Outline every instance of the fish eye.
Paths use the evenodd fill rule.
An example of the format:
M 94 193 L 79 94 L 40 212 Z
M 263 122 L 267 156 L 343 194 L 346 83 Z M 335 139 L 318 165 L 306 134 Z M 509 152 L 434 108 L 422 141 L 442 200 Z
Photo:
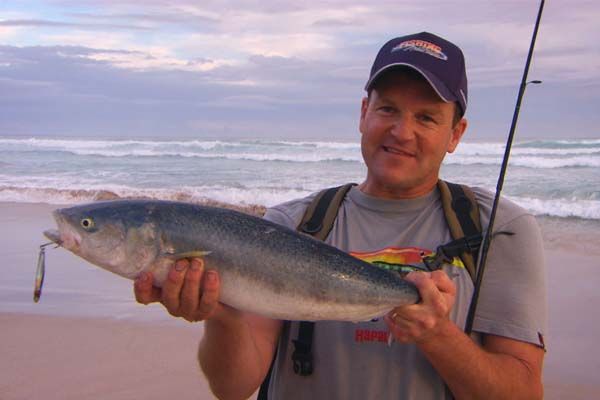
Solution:
M 85 218 L 81 220 L 81 226 L 85 229 L 90 229 L 94 227 L 94 221 L 90 218 Z

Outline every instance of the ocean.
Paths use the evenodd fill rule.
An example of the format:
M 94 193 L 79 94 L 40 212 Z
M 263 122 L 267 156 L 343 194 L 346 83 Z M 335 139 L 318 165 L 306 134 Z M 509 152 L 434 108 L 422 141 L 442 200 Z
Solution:
M 124 197 L 145 197 L 191 201 L 210 199 L 241 205 L 257 204 L 268 206 L 305 195 L 323 188 L 347 182 L 361 182 L 366 172 L 358 141 L 194 140 L 116 139 L 28 138 L 0 137 L 0 204 L 1 226 L 0 255 L 4 261 L 0 272 L 0 312 L 106 317 L 153 321 L 168 321 L 170 317 L 159 304 L 144 308 L 134 301 L 131 282 L 102 270 L 61 249 L 46 248 L 47 271 L 42 299 L 37 305 L 32 302 L 33 283 L 39 246 L 46 241 L 41 232 L 53 226 L 49 212 L 54 204 L 72 204 L 90 201 L 109 192 Z M 600 155 L 600 140 L 525 140 L 515 143 L 503 193 L 539 217 L 546 247 L 566 249 L 570 254 L 600 254 Z M 503 143 L 461 143 L 456 153 L 448 156 L 442 170 L 442 178 L 494 190 L 504 150 Z
M 360 182 L 365 175 L 366 169 L 361 156 L 359 142 L 251 140 L 166 140 L 144 139 L 139 140 L 43 138 L 18 138 L 0 137 L 0 201 L 69 204 L 90 201 L 105 190 L 123 197 L 144 196 L 154 198 L 200 201 L 207 198 L 237 204 L 257 204 L 269 206 L 308 194 L 322 188 L 348 182 Z M 584 139 L 522 141 L 514 144 L 503 193 L 517 203 L 539 216 L 591 220 L 600 220 L 600 139 Z M 463 142 L 454 154 L 448 155 L 442 169 L 442 178 L 494 190 L 504 150 L 504 144 L 496 142 Z

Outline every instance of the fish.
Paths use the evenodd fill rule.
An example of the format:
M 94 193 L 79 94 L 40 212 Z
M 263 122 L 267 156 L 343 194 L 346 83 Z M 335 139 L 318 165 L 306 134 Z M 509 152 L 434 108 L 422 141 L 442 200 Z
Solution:
M 365 321 L 381 317 L 397 306 L 417 303 L 419 299 L 418 291 L 413 284 L 403 279 L 398 273 L 380 268 L 305 234 L 261 218 L 225 208 L 170 201 L 152 200 L 111 200 L 92 203 L 54 210 L 53 215 L 57 228 L 44 231 L 45 236 L 53 242 L 95 265 L 129 279 L 135 279 L 143 272 L 151 272 L 154 277 L 154 286 L 161 287 L 167 278 L 168 270 L 178 258 L 203 257 L 205 268 L 217 270 L 221 282 L 220 301 L 234 308 L 281 320 L 308 320 Z

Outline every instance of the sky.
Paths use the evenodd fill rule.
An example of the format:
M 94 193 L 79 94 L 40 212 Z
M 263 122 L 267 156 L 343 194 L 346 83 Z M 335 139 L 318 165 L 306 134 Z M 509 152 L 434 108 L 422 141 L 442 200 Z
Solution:
M 370 67 L 379 48 L 391 38 L 421 31 L 433 32 L 459 45 L 465 53 L 469 83 L 468 138 L 474 140 L 502 140 L 508 134 L 539 4 L 529 0 L 507 1 L 492 0 L 344 1 L 286 1 L 260 0 L 237 1 L 145 0 L 68 0 L 22 1 L 0 1 L 0 135 L 20 136 L 254 138 L 357 140 L 360 104 Z M 549 0 L 546 4 L 528 79 L 543 80 L 542 85 L 528 85 L 521 108 L 517 138 L 600 138 L 600 2 L 577 0 Z

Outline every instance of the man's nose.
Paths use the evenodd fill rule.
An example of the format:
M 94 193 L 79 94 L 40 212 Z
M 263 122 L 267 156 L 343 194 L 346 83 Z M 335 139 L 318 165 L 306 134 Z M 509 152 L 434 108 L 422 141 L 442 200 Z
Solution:
M 415 134 L 414 129 L 414 123 L 411 118 L 407 115 L 402 115 L 397 117 L 394 121 L 390 131 L 393 136 L 398 140 L 408 140 L 413 139 Z

